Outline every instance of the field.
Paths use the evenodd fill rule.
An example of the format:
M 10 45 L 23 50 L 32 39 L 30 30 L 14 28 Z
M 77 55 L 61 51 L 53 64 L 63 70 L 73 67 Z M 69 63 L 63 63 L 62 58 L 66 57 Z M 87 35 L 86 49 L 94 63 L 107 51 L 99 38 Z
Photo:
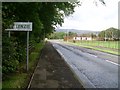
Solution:
M 117 55 L 120 55 L 119 50 L 120 50 L 119 45 L 120 41 L 98 41 L 92 40 L 94 41 L 75 41 L 77 42 L 70 41 L 66 43 L 71 44 L 84 47 L 86 48 L 90 48 L 95 50 L 99 50 L 100 51 L 109 53 Z
M 119 45 L 118 47 L 119 44 L 117 43 L 120 43 L 120 41 L 80 41 L 75 43 L 77 43 L 77 44 L 91 46 L 95 46 L 108 48 L 115 49 L 119 49 Z

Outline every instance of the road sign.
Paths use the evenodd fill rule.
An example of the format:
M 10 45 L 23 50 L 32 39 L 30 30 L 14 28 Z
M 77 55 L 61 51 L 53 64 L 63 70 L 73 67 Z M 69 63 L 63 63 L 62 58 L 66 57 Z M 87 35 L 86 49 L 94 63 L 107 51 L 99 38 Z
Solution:
M 24 31 L 32 31 L 32 23 L 30 22 L 14 22 L 14 29 Z
M 32 22 L 14 22 L 14 24 L 13 29 L 6 29 L 4 30 L 9 31 L 9 38 L 10 36 L 10 31 L 27 31 L 27 56 L 26 65 L 26 69 L 28 72 L 28 68 L 29 58 L 29 31 L 32 31 Z
M 8 31 L 32 31 L 32 22 L 14 22 L 14 24 L 13 29 L 5 29 Z

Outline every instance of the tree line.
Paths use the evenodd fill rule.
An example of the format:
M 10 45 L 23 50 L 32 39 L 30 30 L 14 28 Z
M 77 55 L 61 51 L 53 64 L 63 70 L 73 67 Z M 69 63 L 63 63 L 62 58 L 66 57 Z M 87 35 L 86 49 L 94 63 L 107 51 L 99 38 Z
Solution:
M 103 30 L 99 32 L 96 34 L 97 33 L 92 33 L 82 34 L 79 36 L 87 37 L 91 37 L 96 40 L 111 40 L 116 41 L 120 40 L 120 30 L 116 28 L 111 27 L 105 30 Z
M 98 34 L 99 40 L 120 40 L 120 30 L 112 27 L 110 28 L 109 28 L 105 30 L 102 31 Z
M 49 39 L 63 39 L 63 38 L 68 36 L 71 37 L 78 35 L 76 34 L 78 33 L 70 32 L 67 33 L 63 32 L 53 32 L 55 33 L 51 33 L 49 37 Z
M 87 33 L 78 35 L 77 33 L 71 32 L 66 33 L 64 32 L 55 32 L 51 34 L 49 38 L 52 39 L 63 39 L 63 38 L 68 36 L 71 37 L 79 36 L 84 37 L 91 37 L 96 40 L 111 40 L 116 41 L 120 40 L 120 30 L 112 27 L 109 28 L 98 33 L 99 34 L 93 33 Z

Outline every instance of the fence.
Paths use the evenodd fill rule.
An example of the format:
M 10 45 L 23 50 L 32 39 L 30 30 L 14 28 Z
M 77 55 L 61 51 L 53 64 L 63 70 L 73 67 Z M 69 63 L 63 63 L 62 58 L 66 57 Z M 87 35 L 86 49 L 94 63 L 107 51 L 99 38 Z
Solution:
M 96 46 L 110 48 L 115 49 L 119 49 L 119 45 L 120 41 L 94 41 L 96 40 L 88 41 L 84 41 L 86 40 L 82 41 L 82 40 L 75 43 L 77 43 L 77 44 L 91 46 Z

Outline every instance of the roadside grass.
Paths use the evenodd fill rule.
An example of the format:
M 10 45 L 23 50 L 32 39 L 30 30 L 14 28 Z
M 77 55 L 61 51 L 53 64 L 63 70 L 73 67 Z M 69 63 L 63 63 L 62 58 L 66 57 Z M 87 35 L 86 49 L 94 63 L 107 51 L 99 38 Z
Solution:
M 118 53 L 119 46 L 118 46 L 120 42 L 119 40 L 119 42 L 117 41 L 112 42 L 114 41 L 105 41 L 107 42 L 103 41 L 81 41 L 79 42 L 74 43 L 72 42 L 67 42 L 68 44 L 73 44 L 74 45 L 83 47 L 95 50 L 97 50 L 108 53 L 116 55 L 120 55 L 119 51 Z M 114 49 L 116 50 L 113 50 Z M 65 42 L 65 43 L 66 43 L 66 42 Z
M 2 82 L 0 82 L 0 90 L 2 90 Z M 2 75 L 1 75 L 2 76 Z M 1 77 L 2 78 L 2 77 Z
M 118 49 L 119 47 L 118 48 L 118 43 L 120 43 L 120 41 L 98 41 L 92 40 L 94 41 L 81 41 L 77 42 L 78 44 L 83 45 L 95 46 L 99 46 L 113 49 Z
M 110 49 L 105 49 L 97 47 L 91 46 L 93 47 L 89 46 L 79 45 L 78 46 L 86 47 L 84 48 L 90 48 L 91 49 L 100 51 L 112 54 L 119 55 L 120 55 L 120 53 L 117 52 L 119 51 L 108 50 Z
M 6 80 L 2 82 L 2 87 L 3 89 L 14 88 L 24 88 L 24 86 L 23 85 L 27 77 L 27 73 L 23 73 L 19 74 L 20 73 L 15 73 L 14 75 L 10 75 L 12 76 L 10 77 Z
M 38 43 L 37 45 L 36 43 L 35 49 L 30 53 L 29 58 L 29 70 L 27 73 L 24 69 L 24 71 L 11 74 L 9 77 L 10 78 L 6 78 L 8 79 L 2 82 L 2 87 L 3 89 L 10 88 L 26 88 L 29 82 L 31 76 L 35 68 L 39 58 L 40 52 L 44 45 L 44 43 Z M 24 67 L 25 70 L 26 65 L 26 63 L 25 63 L 21 66 Z

